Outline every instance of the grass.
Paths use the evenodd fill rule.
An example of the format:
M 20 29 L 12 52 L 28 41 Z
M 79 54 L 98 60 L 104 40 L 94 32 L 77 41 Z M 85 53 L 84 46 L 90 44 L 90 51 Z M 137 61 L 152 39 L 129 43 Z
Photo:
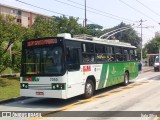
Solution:
M 20 90 L 20 84 L 19 77 L 13 77 L 15 78 L 11 77 L 13 78 L 0 78 L 0 100 L 3 100 L 11 98 L 20 96 L 19 92 Z
M 10 68 L 6 68 L 5 70 L 1 72 L 2 76 L 4 74 L 10 74 Z M 13 74 L 16 73 L 13 69 L 12 72 Z

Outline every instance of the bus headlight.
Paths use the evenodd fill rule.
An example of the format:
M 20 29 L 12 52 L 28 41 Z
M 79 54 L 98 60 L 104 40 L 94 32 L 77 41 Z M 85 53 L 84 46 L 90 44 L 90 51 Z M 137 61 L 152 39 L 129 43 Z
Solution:
M 65 83 L 52 83 L 52 90 L 64 90 L 66 85 Z
M 52 85 L 52 89 L 55 89 L 57 87 L 53 86 Z
M 59 88 L 59 84 L 57 84 L 56 87 Z
M 21 83 L 21 89 L 28 89 L 28 83 Z

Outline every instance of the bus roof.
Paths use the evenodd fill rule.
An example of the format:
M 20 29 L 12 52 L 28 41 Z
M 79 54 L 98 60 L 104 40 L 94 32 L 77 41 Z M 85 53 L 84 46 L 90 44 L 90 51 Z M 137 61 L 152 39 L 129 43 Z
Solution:
M 70 34 L 68 33 L 62 33 L 64 34 L 59 34 L 56 36 L 61 37 L 65 37 L 63 38 L 75 41 L 87 42 L 94 43 L 104 44 L 108 45 L 119 46 L 131 48 L 135 48 L 137 47 L 133 46 L 129 43 L 121 42 L 118 40 L 114 40 L 102 39 L 95 37 L 89 37 L 91 36 L 87 37 L 89 36 L 83 37 L 85 36 L 81 37 L 77 36 L 79 37 L 76 36 L 76 38 L 72 38 Z

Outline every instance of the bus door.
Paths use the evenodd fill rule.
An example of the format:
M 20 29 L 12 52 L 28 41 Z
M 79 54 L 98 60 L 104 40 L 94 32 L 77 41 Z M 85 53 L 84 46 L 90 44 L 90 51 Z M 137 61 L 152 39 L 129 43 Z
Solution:
M 82 85 L 83 81 L 82 77 L 83 75 L 80 69 L 80 50 L 81 49 L 77 48 L 68 47 L 66 51 L 66 62 L 67 72 L 68 82 L 67 82 L 68 84 L 67 89 L 68 89 L 67 93 L 68 91 L 68 96 L 66 97 L 70 97 L 78 95 L 83 93 L 84 91 L 84 87 L 83 83 Z

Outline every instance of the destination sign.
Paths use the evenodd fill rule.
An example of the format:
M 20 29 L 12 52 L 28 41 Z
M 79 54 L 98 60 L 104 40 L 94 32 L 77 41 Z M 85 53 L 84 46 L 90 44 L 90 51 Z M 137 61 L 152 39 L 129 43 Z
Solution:
M 28 41 L 27 44 L 28 47 L 33 46 L 46 45 L 52 44 L 56 44 L 57 43 L 57 39 L 47 39 L 43 40 L 39 40 L 33 41 Z

